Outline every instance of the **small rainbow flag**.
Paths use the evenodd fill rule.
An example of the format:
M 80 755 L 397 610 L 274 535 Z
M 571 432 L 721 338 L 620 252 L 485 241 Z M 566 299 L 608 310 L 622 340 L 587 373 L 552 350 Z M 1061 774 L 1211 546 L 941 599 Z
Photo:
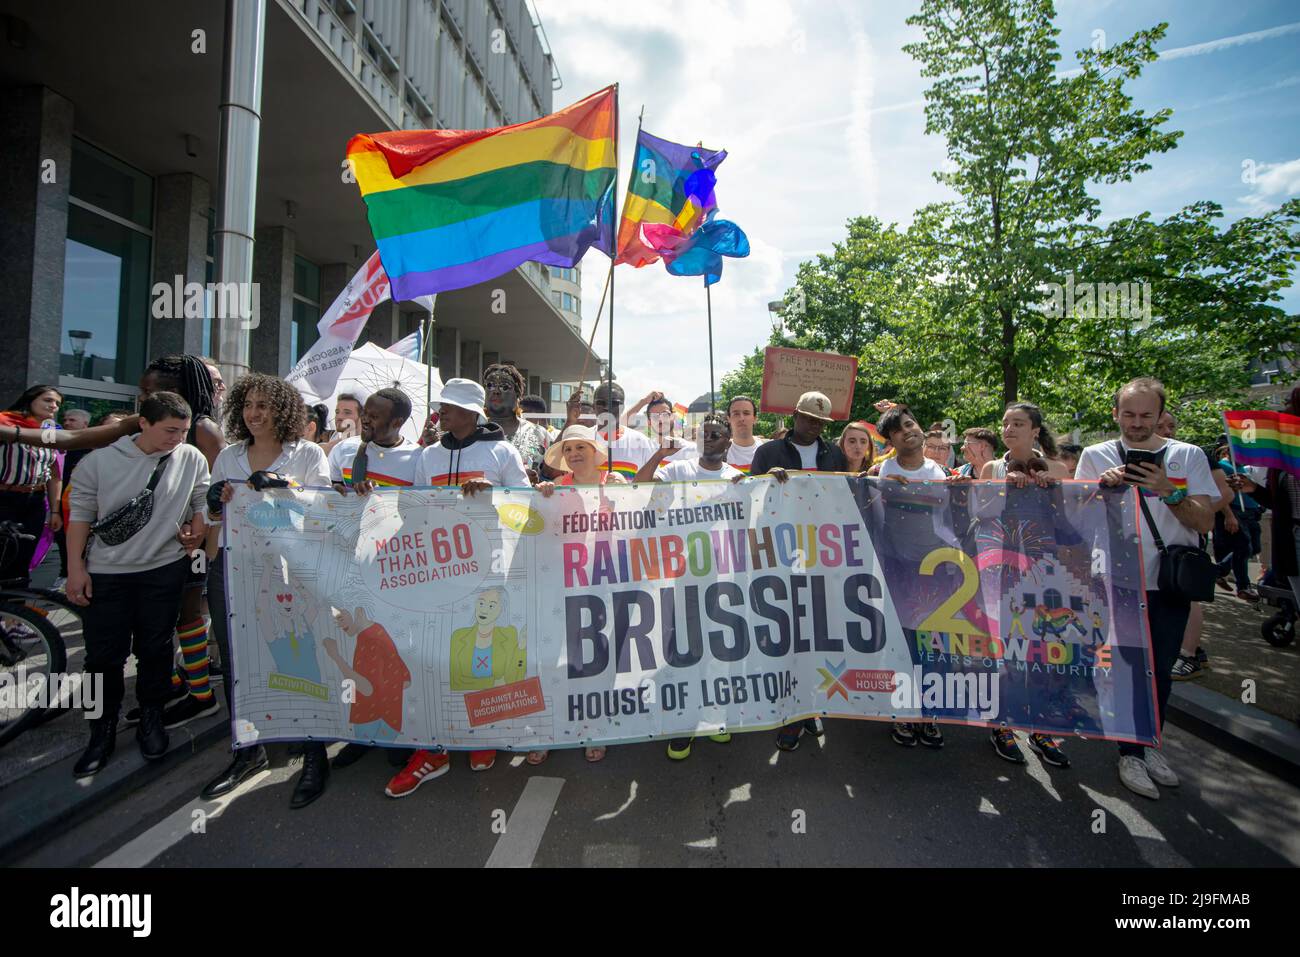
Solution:
M 688 413 L 688 407 L 680 403 L 674 403 L 673 408 L 674 412 L 680 417 L 685 417 Z
M 686 146 L 661 139 L 642 130 L 638 132 L 637 145 L 618 233 L 616 263 L 629 263 L 638 268 L 656 262 L 662 254 L 643 239 L 642 227 L 647 224 L 673 225 L 682 235 L 689 235 L 702 223 L 707 213 L 717 207 L 714 192 L 717 166 L 726 158 L 726 151 Z
M 1253 411 L 1225 411 L 1223 415 L 1233 462 L 1236 466 L 1251 466 L 1283 470 L 1300 479 L 1300 417 L 1276 411 L 1257 410 Z
M 480 130 L 408 130 L 356 135 L 348 143 L 347 158 L 368 209 L 369 222 L 396 301 L 469 286 L 498 277 L 527 261 L 572 268 L 592 246 L 614 256 L 617 92 L 612 86 L 551 115 L 509 127 Z
M 873 444 L 874 458 L 878 460 L 891 457 L 896 453 L 880 433 L 874 424 L 867 422 L 865 424 L 871 440 Z M 888 447 L 888 453 L 885 452 Z

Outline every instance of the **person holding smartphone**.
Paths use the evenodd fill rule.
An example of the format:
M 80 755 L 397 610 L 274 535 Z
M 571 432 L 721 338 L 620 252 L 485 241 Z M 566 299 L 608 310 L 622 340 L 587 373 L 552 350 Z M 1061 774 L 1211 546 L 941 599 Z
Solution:
M 1105 442 L 1086 447 L 1080 458 L 1075 478 L 1098 481 L 1109 488 L 1128 484 L 1137 488 L 1165 544 L 1199 547 L 1201 537 L 1214 527 L 1214 504 L 1219 496 L 1204 454 L 1197 446 L 1160 436 L 1155 429 L 1167 402 L 1163 384 L 1152 378 L 1137 378 L 1124 385 L 1115 396 L 1112 415 L 1121 430 L 1122 440 Z M 1157 727 L 1162 729 L 1172 682 L 1171 671 L 1178 656 L 1192 604 L 1181 595 L 1167 594 L 1159 588 L 1160 553 L 1146 517 L 1139 513 L 1138 524 L 1157 692 Z M 1118 771 L 1121 782 L 1132 791 L 1154 800 L 1160 796 L 1156 784 L 1174 788 L 1180 781 L 1158 750 L 1132 744 L 1121 744 Z M 1129 663 L 1144 673 L 1145 663 L 1134 660 Z M 1117 649 L 1126 658 L 1127 648 Z

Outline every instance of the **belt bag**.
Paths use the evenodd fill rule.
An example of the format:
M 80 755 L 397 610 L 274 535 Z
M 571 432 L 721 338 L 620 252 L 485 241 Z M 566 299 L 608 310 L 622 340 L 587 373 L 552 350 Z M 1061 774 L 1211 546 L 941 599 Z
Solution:
M 145 489 L 110 514 L 91 525 L 90 532 L 106 545 L 113 546 L 125 543 L 147 525 L 152 517 L 155 491 L 166 463 L 170 457 L 170 452 L 158 461 Z
M 1216 582 L 1219 572 L 1210 555 L 1200 546 L 1165 545 L 1139 488 L 1139 504 L 1153 536 L 1160 554 L 1158 585 L 1160 591 L 1191 601 L 1208 602 L 1214 599 Z

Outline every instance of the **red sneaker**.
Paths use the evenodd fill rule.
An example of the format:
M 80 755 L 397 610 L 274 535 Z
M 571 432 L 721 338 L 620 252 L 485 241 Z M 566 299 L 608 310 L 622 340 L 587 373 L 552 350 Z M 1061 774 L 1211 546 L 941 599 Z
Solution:
M 469 760 L 471 771 L 486 771 L 494 766 L 497 751 L 493 750 L 470 751 Z
M 424 782 L 445 774 L 450 769 L 449 756 L 446 752 L 435 753 L 420 749 L 413 754 L 404 769 L 391 779 L 385 789 L 387 795 L 394 798 L 404 797 L 412 793 Z

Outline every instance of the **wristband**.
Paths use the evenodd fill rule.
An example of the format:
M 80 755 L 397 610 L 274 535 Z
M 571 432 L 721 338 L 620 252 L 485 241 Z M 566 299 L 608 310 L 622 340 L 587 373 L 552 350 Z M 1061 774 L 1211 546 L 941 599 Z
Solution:
M 1172 506 L 1176 505 L 1187 497 L 1187 493 L 1185 489 L 1180 489 L 1176 488 L 1170 495 L 1160 498 L 1160 501 L 1168 506 Z

